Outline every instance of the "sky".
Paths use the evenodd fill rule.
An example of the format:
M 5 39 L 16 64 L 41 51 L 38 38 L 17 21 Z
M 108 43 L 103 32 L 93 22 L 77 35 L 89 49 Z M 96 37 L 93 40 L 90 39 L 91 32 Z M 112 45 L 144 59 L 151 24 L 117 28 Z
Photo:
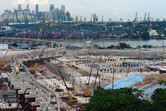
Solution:
M 153 17 L 155 21 L 155 19 L 160 18 L 160 20 L 163 20 L 163 18 L 166 18 L 166 8 L 165 3 L 166 5 L 166 0 L 0 0 L 0 13 L 2 14 L 5 9 L 13 10 L 17 8 L 18 6 L 18 4 L 22 4 L 22 6 L 23 10 L 26 6 L 26 4 L 29 4 L 30 5 L 30 9 L 34 10 L 35 8 L 35 4 L 39 4 L 39 10 L 42 11 L 48 11 L 49 9 L 50 4 L 54 4 L 55 9 L 56 8 L 60 8 L 61 5 L 65 5 L 66 9 L 66 11 L 68 11 L 71 13 L 72 17 L 79 16 L 83 16 L 83 18 L 85 17 L 90 20 L 90 16 L 94 13 L 96 13 L 101 21 L 102 16 L 104 16 L 104 20 L 108 20 L 110 18 L 113 20 L 118 20 L 121 18 L 124 20 L 131 19 L 129 20 L 133 20 L 135 18 L 135 14 L 136 12 L 138 13 L 138 17 L 141 17 L 143 20 L 145 12 L 150 12 L 151 17 Z

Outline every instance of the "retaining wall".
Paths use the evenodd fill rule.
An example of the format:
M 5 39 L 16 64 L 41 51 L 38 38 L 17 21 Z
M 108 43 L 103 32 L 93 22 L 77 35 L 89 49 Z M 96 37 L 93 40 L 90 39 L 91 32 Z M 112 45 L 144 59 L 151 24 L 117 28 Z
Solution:
M 64 70 L 60 68 L 59 70 L 61 71 L 62 75 L 65 79 L 69 80 L 78 85 L 82 88 L 85 89 L 86 88 L 86 84 L 80 80 L 76 79 L 75 77 L 68 73 L 64 71 L 62 71 Z M 48 67 L 50 68 L 57 73 L 59 73 L 58 69 L 55 65 L 44 60 L 44 64 Z

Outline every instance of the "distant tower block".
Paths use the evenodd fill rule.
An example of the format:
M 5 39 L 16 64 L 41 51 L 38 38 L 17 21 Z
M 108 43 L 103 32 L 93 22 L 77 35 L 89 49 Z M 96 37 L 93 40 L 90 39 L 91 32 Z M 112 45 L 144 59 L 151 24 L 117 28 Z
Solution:
M 62 9 L 65 13 L 65 5 L 61 5 L 61 11 Z
M 27 11 L 29 15 L 30 13 L 30 11 L 28 3 L 27 5 Z
M 54 4 L 50 4 L 50 10 L 49 11 L 55 10 L 54 9 Z
M 150 23 L 149 28 L 149 30 L 152 30 L 152 21 L 150 17 L 149 19 Z
M 21 5 L 22 4 L 18 4 L 18 10 L 21 11 L 22 10 Z
M 39 10 L 38 4 L 36 4 L 36 18 L 38 21 L 39 18 L 39 14 L 38 16 Z
M 27 3 L 27 10 L 29 10 L 29 5 Z
M 137 13 L 136 11 L 134 22 L 137 22 Z
M 147 20 L 150 21 L 150 13 L 149 11 Z

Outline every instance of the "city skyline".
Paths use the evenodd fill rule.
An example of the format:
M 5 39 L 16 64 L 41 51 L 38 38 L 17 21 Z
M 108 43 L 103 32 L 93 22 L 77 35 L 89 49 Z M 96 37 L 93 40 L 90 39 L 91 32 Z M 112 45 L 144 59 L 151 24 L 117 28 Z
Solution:
M 76 15 L 85 17 L 90 20 L 90 16 L 94 13 L 95 13 L 99 16 L 99 20 L 101 20 L 102 16 L 104 16 L 104 20 L 108 20 L 110 17 L 113 21 L 115 19 L 120 20 L 118 19 L 122 18 L 125 20 L 129 19 L 132 20 L 135 18 L 135 14 L 136 12 L 138 13 L 138 17 L 144 18 L 144 14 L 150 12 L 152 17 L 153 17 L 155 21 L 159 17 L 161 21 L 164 18 L 166 18 L 166 14 L 164 5 L 166 2 L 166 1 L 162 0 L 154 1 L 156 0 L 145 0 L 147 1 L 139 0 L 124 0 L 126 1 L 119 0 L 115 1 L 111 0 L 104 0 L 100 1 L 90 0 L 69 0 L 71 1 L 65 0 L 20 0 L 9 0 L 4 2 L 6 3 L 0 6 L 0 13 L 2 14 L 4 10 L 9 9 L 9 10 L 13 10 L 17 8 L 18 4 L 21 4 L 23 9 L 26 8 L 26 4 L 29 4 L 29 8 L 32 10 L 35 10 L 35 5 L 38 4 L 39 4 L 39 11 L 49 11 L 50 5 L 50 4 L 54 4 L 55 9 L 56 8 L 60 8 L 62 6 L 60 5 L 65 5 L 67 11 L 69 11 L 73 17 L 78 16 Z M 2 3 L 5 1 L 0 0 Z

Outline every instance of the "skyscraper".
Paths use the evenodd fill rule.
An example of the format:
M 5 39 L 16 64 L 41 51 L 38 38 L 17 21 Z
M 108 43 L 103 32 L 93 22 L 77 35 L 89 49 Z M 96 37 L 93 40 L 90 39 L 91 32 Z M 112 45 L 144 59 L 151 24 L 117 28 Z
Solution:
M 27 5 L 27 11 L 29 15 L 30 13 L 30 11 L 28 3 Z
M 61 9 L 65 14 L 65 5 L 61 5 Z
M 36 19 L 39 20 L 39 8 L 37 3 L 36 6 Z
M 27 10 L 29 10 L 29 5 L 27 3 Z
M 22 11 L 21 4 L 18 4 L 18 8 L 19 12 L 21 9 Z
M 54 9 L 54 4 L 50 4 L 50 10 L 49 11 L 55 10 Z

